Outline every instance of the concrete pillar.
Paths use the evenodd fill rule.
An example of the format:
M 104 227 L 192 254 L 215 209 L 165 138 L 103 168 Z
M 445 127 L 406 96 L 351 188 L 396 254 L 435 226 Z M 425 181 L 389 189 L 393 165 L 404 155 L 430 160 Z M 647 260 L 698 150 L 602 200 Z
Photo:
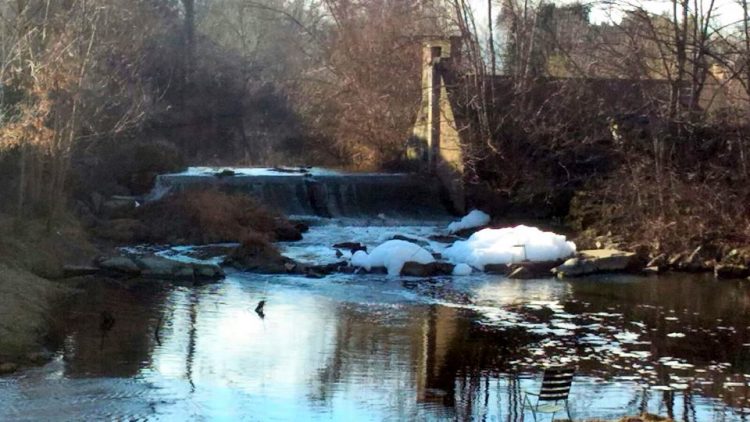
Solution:
M 441 110 L 441 78 L 439 66 L 442 50 L 442 46 L 434 46 L 430 45 L 429 52 L 430 56 L 429 69 L 428 113 L 429 131 L 429 136 L 427 140 L 428 162 L 428 170 L 431 174 L 436 172 L 436 168 L 440 153 L 440 146 L 441 118 L 440 114 Z

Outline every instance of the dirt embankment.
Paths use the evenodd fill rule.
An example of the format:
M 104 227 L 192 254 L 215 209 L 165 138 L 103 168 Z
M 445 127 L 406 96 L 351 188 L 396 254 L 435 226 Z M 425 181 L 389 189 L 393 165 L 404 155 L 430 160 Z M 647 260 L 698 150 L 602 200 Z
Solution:
M 52 309 L 59 300 L 70 294 L 71 290 L 57 283 L 42 278 L 22 269 L 12 268 L 0 262 L 0 364 L 17 364 L 32 363 L 39 358 L 38 352 L 43 348 L 50 321 L 50 316 Z
M 61 283 L 49 280 L 63 277 L 63 264 L 81 264 L 89 261 L 99 252 L 88 240 L 87 236 L 74 219 L 67 220 L 58 228 L 48 230 L 44 221 L 28 221 L 0 215 L 0 373 L 13 371 L 20 365 L 43 362 L 48 356 L 43 352 L 50 326 L 54 321 L 52 314 L 53 309 L 74 290 Z

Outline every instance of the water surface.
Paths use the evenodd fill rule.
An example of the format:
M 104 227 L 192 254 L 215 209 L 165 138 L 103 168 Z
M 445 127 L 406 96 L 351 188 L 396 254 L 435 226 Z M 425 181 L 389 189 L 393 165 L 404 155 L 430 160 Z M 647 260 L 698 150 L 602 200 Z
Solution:
M 564 281 L 551 279 L 519 281 L 488 275 L 426 279 L 390 278 L 380 275 L 337 275 L 322 279 L 231 273 L 223 283 L 200 286 L 173 286 L 154 282 L 122 286 L 93 282 L 69 310 L 55 361 L 0 380 L 0 420 L 343 420 L 461 420 L 520 421 L 523 389 L 538 389 L 543 364 L 566 363 L 579 367 L 571 392 L 574 418 L 613 418 L 646 411 L 692 421 L 747 420 L 750 343 L 748 328 L 750 301 L 746 284 L 685 275 L 650 278 L 613 276 Z M 313 232 L 305 243 L 288 249 L 299 256 L 330 253 L 319 247 L 326 239 Z M 116 318 L 115 326 L 104 334 L 100 329 L 100 313 L 106 310 Z M 266 300 L 264 319 L 253 311 L 259 300 Z M 358 237 L 375 242 L 383 233 L 358 233 Z

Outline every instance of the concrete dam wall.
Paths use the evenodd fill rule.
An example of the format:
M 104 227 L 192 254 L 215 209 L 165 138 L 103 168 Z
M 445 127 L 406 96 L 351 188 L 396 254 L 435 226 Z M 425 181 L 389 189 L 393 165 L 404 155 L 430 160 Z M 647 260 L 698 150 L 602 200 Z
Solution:
M 363 218 L 383 217 L 390 218 L 446 218 L 450 216 L 450 200 L 438 180 L 419 174 L 345 173 L 323 169 L 234 169 L 190 168 L 187 172 L 157 176 L 155 188 L 146 200 L 154 200 L 174 192 L 197 190 L 216 189 L 227 192 L 247 194 L 270 206 L 290 215 L 309 215 L 330 218 L 340 217 Z

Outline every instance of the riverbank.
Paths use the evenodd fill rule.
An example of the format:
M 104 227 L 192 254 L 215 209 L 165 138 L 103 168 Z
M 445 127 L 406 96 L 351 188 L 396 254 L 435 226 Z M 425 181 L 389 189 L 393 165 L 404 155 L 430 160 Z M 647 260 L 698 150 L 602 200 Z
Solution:
M 23 269 L 10 267 L 5 264 L 0 263 L 0 374 L 14 371 L 21 365 L 44 363 L 49 358 L 48 353 L 45 349 L 47 337 L 50 330 L 50 324 L 54 323 L 49 317 L 54 307 L 60 303 L 68 295 L 72 294 L 72 290 L 54 282 L 39 277 Z
M 65 265 L 81 265 L 89 263 L 102 250 L 91 242 L 89 235 L 74 217 L 65 216 L 62 222 L 53 229 L 48 231 L 46 222 L 42 220 L 21 220 L 5 215 L 0 215 L 0 372 L 12 372 L 20 366 L 45 363 L 51 356 L 46 347 L 53 341 L 50 337 L 53 325 L 57 323 L 51 316 L 53 311 L 76 291 L 68 285 L 59 281 L 65 277 Z
M 646 242 L 638 240 L 641 236 L 634 234 L 614 234 L 610 232 L 604 235 L 599 235 L 593 230 L 586 230 L 575 234 L 574 239 L 580 249 L 610 249 L 626 251 L 633 253 L 636 271 L 648 275 L 667 272 L 708 273 L 713 273 L 716 279 L 750 279 L 750 246 L 741 242 L 726 240 L 701 241 L 697 240 L 692 243 L 662 245 L 657 242 Z

